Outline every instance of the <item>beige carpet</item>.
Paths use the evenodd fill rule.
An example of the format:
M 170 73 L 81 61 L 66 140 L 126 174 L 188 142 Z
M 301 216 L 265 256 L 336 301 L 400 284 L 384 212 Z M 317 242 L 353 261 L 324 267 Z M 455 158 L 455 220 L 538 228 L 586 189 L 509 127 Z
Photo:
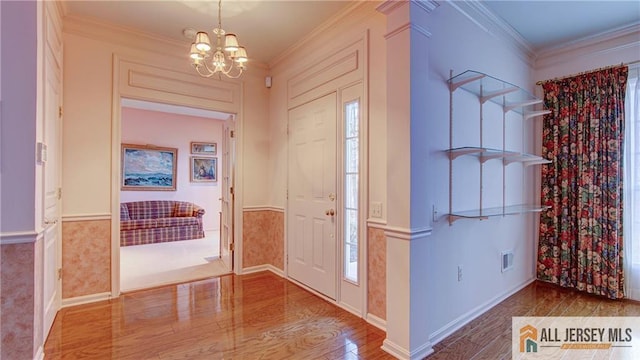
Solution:
M 188 240 L 164 243 L 120 247 L 120 274 L 121 280 L 120 285 L 123 292 L 201 279 L 230 272 L 218 258 L 219 252 L 219 236 L 217 231 L 207 232 L 205 239 Z

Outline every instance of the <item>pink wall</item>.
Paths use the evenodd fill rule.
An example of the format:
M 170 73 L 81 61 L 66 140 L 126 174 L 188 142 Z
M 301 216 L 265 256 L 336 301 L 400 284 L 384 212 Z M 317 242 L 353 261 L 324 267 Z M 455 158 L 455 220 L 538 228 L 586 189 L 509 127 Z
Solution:
M 222 120 L 122 107 L 122 143 L 146 145 L 147 144 L 178 149 L 177 178 L 177 191 L 120 191 L 121 202 L 144 200 L 176 200 L 192 202 L 204 208 L 206 212 L 204 216 L 204 230 L 219 230 L 219 220 L 221 189 L 221 160 Z M 190 183 L 190 157 L 194 155 L 190 153 L 190 145 L 191 141 L 202 142 L 214 142 L 218 144 L 218 152 L 216 156 L 218 160 L 218 181 L 214 183 Z

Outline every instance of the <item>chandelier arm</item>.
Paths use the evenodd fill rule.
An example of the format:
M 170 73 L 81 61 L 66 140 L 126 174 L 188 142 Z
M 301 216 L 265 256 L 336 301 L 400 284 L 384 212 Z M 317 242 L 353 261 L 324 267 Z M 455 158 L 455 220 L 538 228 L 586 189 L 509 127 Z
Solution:
M 198 74 L 203 77 L 208 78 L 212 77 L 215 73 L 210 70 L 206 64 L 202 64 L 200 65 L 194 66 Z M 208 71 L 206 73 L 202 71 L 203 66 L 206 71 Z
M 212 77 L 216 74 L 223 74 L 228 77 L 235 79 L 240 77 L 244 73 L 244 69 L 239 67 L 235 67 L 231 63 L 228 68 L 219 70 L 217 71 L 213 70 L 209 67 L 205 61 L 198 66 L 194 66 L 196 70 L 200 76 L 208 78 Z M 237 74 L 232 74 L 233 69 L 237 69 Z M 206 72 L 201 71 L 203 67 Z
M 237 58 L 235 52 L 225 55 L 224 50 L 226 45 L 223 46 L 223 37 L 226 32 L 222 29 L 221 20 L 221 6 L 222 0 L 218 0 L 218 27 L 212 30 L 216 39 L 215 43 L 217 51 L 213 51 L 213 56 L 208 52 L 195 54 L 203 57 L 198 59 L 194 61 L 193 65 L 200 76 L 207 78 L 213 77 L 215 75 L 225 75 L 226 77 L 235 79 L 240 77 L 243 73 L 245 69 L 244 62 L 246 62 L 246 52 L 243 47 L 239 47 L 241 51 Z M 193 47 L 189 55 L 193 58 L 194 52 Z M 191 47 L 196 46 L 194 42 Z M 227 60 L 230 63 L 227 65 Z M 207 39 L 205 42 L 208 43 Z

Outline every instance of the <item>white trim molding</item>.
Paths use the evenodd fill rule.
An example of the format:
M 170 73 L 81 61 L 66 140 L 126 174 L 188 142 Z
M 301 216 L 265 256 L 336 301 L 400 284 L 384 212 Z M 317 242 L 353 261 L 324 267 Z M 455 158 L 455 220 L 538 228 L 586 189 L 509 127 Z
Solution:
M 34 360 L 43 360 L 44 358 L 44 354 L 43 345 L 39 345 L 37 350 L 34 356 Z
M 284 207 L 274 206 L 263 205 L 261 206 L 244 206 L 243 208 L 243 212 L 248 212 L 267 211 L 271 211 L 280 212 L 284 213 L 285 211 Z
M 62 216 L 62 221 L 65 222 L 89 221 L 106 220 L 111 220 L 111 213 L 96 213 L 94 214 L 70 214 Z
M 380 219 L 370 218 L 366 220 L 367 226 L 369 228 L 373 228 L 378 229 L 385 230 L 387 226 L 387 224 L 386 220 Z
M 64 308 L 84 304 L 92 303 L 100 301 L 107 300 L 114 298 L 111 292 L 102 292 L 104 293 L 99 293 L 81 296 L 70 298 L 62 299 L 62 304 L 61 308 Z
M 20 231 L 18 232 L 8 232 L 0 233 L 0 245 L 10 245 L 31 243 L 35 243 L 41 233 L 34 231 Z
M 365 320 L 370 324 L 380 329 L 381 330 L 386 332 L 386 320 L 383 319 L 377 316 L 370 313 L 367 313 Z
M 521 58 L 531 65 L 535 56 L 535 52 L 531 44 L 527 41 L 509 24 L 496 15 L 491 11 L 480 1 L 476 0 L 470 1 L 447 1 L 446 3 L 473 22 L 482 30 L 500 40 L 505 42 L 511 46 Z
M 410 353 L 400 346 L 394 343 L 387 338 L 383 342 L 382 349 L 392 355 L 399 359 L 406 360 L 422 359 L 434 352 L 432 344 L 428 343 L 423 345 Z
M 246 274 L 250 274 L 265 271 L 269 271 L 280 277 L 285 278 L 285 276 L 284 271 L 270 264 L 263 264 L 265 265 L 260 265 L 244 268 L 242 270 L 240 274 L 244 275 Z
M 410 229 L 399 227 L 389 226 L 384 227 L 385 232 L 385 236 L 394 238 L 398 239 L 411 241 L 420 239 L 425 238 L 431 235 L 433 229 L 430 227 L 426 227 Z

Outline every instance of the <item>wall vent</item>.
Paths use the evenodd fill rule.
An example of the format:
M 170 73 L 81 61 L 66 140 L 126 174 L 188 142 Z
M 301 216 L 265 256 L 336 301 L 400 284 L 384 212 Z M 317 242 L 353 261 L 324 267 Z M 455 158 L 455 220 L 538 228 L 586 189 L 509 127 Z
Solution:
M 513 267 L 513 252 L 509 250 L 501 252 L 501 271 L 504 272 L 512 269 Z

